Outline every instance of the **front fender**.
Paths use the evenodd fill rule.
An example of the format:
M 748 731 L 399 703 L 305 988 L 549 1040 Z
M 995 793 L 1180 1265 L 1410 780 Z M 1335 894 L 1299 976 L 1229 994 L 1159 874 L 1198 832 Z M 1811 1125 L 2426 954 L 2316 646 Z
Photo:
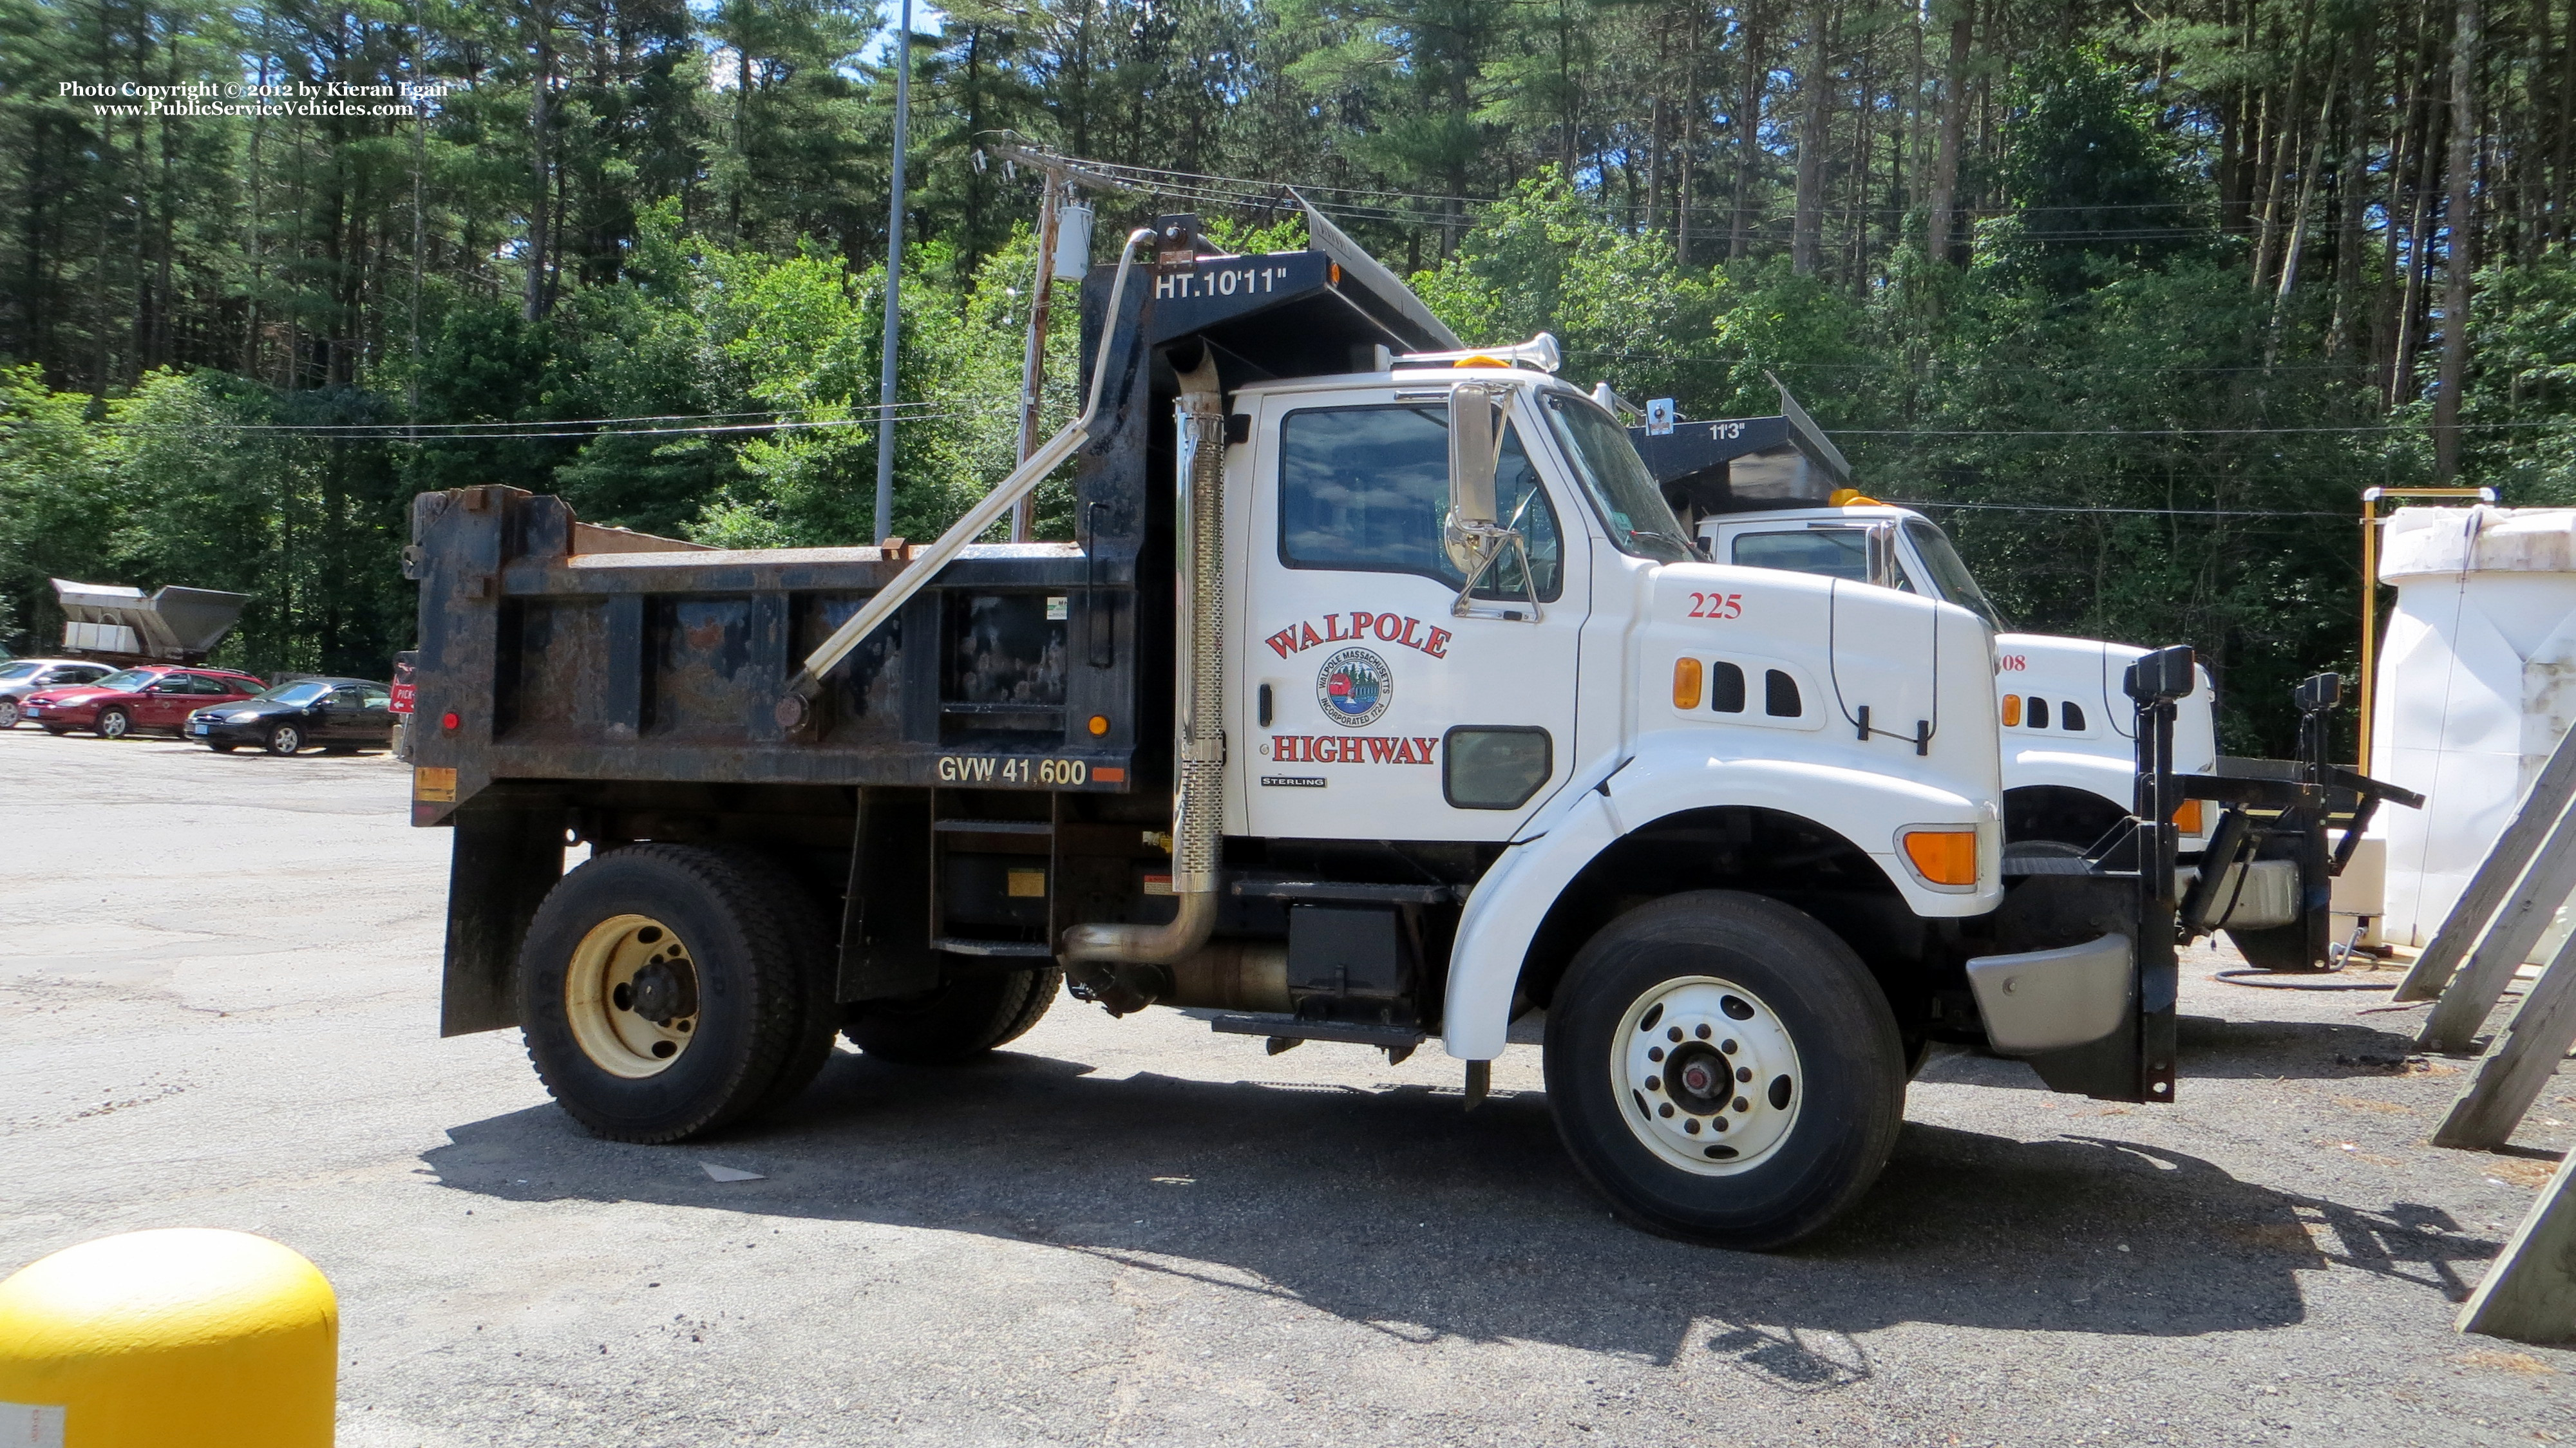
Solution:
M 1540 821 L 1544 831 L 1515 843 L 1480 879 L 1465 906 L 1452 954 L 1444 1005 L 1444 1049 L 1464 1060 L 1493 1060 L 1505 1043 L 1512 998 L 1533 937 L 1567 886 L 1605 849 L 1625 835 L 1684 811 L 1730 806 L 1758 808 L 1804 818 L 1841 836 L 1876 862 L 1918 917 L 1966 918 L 1991 912 L 2001 902 L 2001 821 L 1993 805 L 1926 783 L 1817 762 L 1721 759 L 1678 739 L 1650 739 L 1646 749 Z M 1901 861 L 1897 837 L 1903 828 L 1926 825 L 1973 825 L 1979 834 L 1979 883 L 1973 891 L 1947 892 L 1926 885 Z
M 2126 812 L 2135 794 L 2135 768 L 2131 758 L 2034 748 L 2010 751 L 2005 756 L 2003 783 L 2008 790 L 2038 786 L 2062 786 L 2096 796 Z
M 2027 749 L 2007 753 L 2004 763 L 2004 783 L 2007 790 L 2046 786 L 2062 787 L 2093 795 L 2125 815 L 2133 807 L 2137 780 L 2133 760 L 2059 750 Z M 2216 823 L 2216 811 L 2204 811 L 2199 831 L 2185 831 L 2178 836 L 2178 847 L 2187 854 L 2205 848 Z

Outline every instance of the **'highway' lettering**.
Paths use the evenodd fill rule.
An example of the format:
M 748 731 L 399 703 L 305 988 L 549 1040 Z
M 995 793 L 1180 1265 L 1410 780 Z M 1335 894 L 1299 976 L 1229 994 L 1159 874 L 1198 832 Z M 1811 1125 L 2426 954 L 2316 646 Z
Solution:
M 1438 737 L 1274 735 L 1268 751 L 1273 763 L 1323 763 L 1432 765 Z

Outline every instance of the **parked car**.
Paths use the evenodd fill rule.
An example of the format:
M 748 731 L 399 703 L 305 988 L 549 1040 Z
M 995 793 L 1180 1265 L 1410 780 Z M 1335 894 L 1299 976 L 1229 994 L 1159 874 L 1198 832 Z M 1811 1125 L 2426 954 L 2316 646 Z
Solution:
M 37 658 L 10 661 L 0 665 L 0 729 L 14 729 L 20 721 L 23 700 L 29 695 L 45 689 L 93 683 L 117 671 L 118 666 L 94 661 Z
M 200 708 L 188 717 L 185 734 L 224 754 L 246 745 L 260 747 L 275 755 L 291 755 L 312 744 L 328 752 L 344 752 L 367 746 L 386 746 L 395 721 L 388 684 L 350 678 L 304 678 L 278 684 L 250 699 Z
M 181 732 L 190 713 L 202 707 L 247 698 L 264 690 L 264 680 L 234 671 L 196 667 L 149 665 L 122 670 L 88 684 L 43 689 L 27 695 L 20 706 L 23 716 L 56 736 L 86 727 L 109 739 L 122 738 L 138 730 Z

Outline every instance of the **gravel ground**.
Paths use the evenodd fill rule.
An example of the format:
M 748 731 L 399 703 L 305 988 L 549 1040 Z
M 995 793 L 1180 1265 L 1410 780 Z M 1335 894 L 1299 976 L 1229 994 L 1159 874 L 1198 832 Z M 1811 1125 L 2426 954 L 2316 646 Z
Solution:
M 2407 1061 L 2411 1013 L 2367 1013 L 2383 995 L 2236 989 L 2211 978 L 2235 957 L 2199 948 L 2186 957 L 2183 1099 L 2171 1108 L 2109 1106 L 2046 1092 L 2017 1064 L 1947 1055 L 1914 1086 L 1896 1160 L 1863 1206 L 1817 1241 L 1770 1257 L 1685 1247 L 1619 1226 L 1575 1178 L 1553 1137 L 1531 1048 L 1497 1063 L 1493 1103 L 1463 1114 L 1455 1065 L 1433 1048 L 1395 1069 L 1361 1047 L 1309 1045 L 1279 1059 L 1166 1012 L 1120 1023 L 1066 1000 L 1011 1053 L 962 1071 L 903 1071 L 842 1051 L 787 1119 L 707 1143 L 652 1149 L 592 1141 L 548 1104 L 511 1032 L 439 1041 L 435 1012 L 447 834 L 404 826 L 404 773 L 384 758 L 218 756 L 175 742 L 52 737 L 0 732 L 0 1077 L 0 1271 L 113 1230 L 203 1224 L 266 1233 L 309 1254 L 337 1284 L 344 1314 L 341 1441 L 352 1448 L 463 1444 L 1217 1443 L 2506 1444 L 2576 1436 L 2576 1354 L 2453 1335 L 2449 1323 L 2572 1134 L 2576 1079 L 2551 1092 L 2506 1154 L 2439 1152 L 2423 1139 L 2465 1076 L 2460 1061 Z M 718 1185 L 701 1162 L 765 1174 Z

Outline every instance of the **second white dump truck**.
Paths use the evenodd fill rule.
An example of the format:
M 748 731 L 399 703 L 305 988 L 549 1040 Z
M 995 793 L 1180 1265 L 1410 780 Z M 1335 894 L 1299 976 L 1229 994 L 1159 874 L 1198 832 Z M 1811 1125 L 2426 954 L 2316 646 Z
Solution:
M 1659 401 L 1654 420 L 1629 431 L 1667 498 L 1713 561 L 1810 573 L 1943 599 L 1975 611 L 1996 633 L 1995 705 L 2003 752 L 2004 816 L 2008 852 L 2026 856 L 2080 853 L 2119 828 L 2133 806 L 2135 741 L 2121 682 L 2125 669 L 2149 651 L 2136 645 L 2021 631 L 1993 603 L 1941 528 L 1918 511 L 1869 498 L 1853 487 L 1849 463 L 1783 386 L 1778 415 L 1681 422 Z M 2305 843 L 2285 836 L 2268 841 L 2232 880 L 2221 926 L 2258 968 L 2301 971 L 2329 965 L 2336 945 L 2324 935 L 2330 891 L 2304 880 Z M 2288 762 L 2225 758 L 2217 751 L 2215 691 L 2205 669 L 2196 669 L 2194 689 L 2176 705 L 2175 752 L 2178 767 L 2189 773 L 2289 777 L 2302 767 Z M 2220 814 L 2193 798 L 2176 815 L 2177 845 L 2187 876 L 2198 868 Z

